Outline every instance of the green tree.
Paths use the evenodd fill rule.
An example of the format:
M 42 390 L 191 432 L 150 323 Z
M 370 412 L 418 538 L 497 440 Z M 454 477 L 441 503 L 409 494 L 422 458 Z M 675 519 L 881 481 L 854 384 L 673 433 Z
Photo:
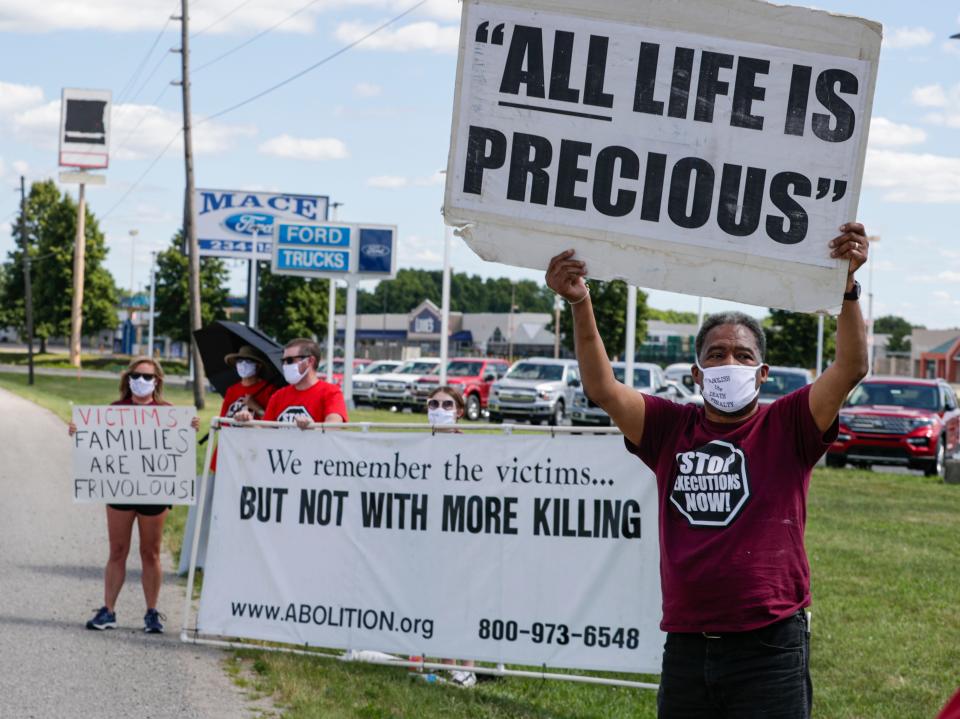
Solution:
M 621 281 L 606 282 L 590 280 L 591 299 L 598 329 L 608 356 L 612 359 L 623 356 L 626 333 L 627 284 Z M 638 289 L 637 298 L 636 345 L 638 349 L 646 337 L 646 328 L 648 316 L 647 294 Z M 571 307 L 565 302 L 561 318 L 562 342 L 571 352 L 575 350 Z
M 691 324 L 696 325 L 699 319 L 697 313 L 672 310 L 663 310 L 652 308 L 648 308 L 648 319 L 653 320 L 676 324 Z
M 188 342 L 190 338 L 188 259 L 183 252 L 183 237 L 181 229 L 172 238 L 170 247 L 157 255 L 155 306 L 157 314 L 155 324 L 156 333 L 169 336 L 173 341 Z M 229 272 L 223 260 L 213 257 L 200 257 L 201 318 L 203 327 L 217 319 L 225 319 L 228 294 L 226 284 L 229 278 Z
M 911 341 L 910 336 L 915 327 L 902 317 L 891 315 L 887 315 L 877 318 L 874 322 L 874 333 L 879 334 L 886 334 L 890 335 L 887 346 L 888 351 L 901 352 L 909 352 L 911 348 Z
M 818 323 L 817 315 L 771 309 L 769 318 L 764 324 L 767 342 L 767 354 L 765 361 L 771 365 L 793 366 L 805 368 L 815 368 L 816 362 Z M 835 354 L 836 319 L 832 317 L 825 317 L 824 330 L 824 366 L 828 366 Z
M 269 263 L 261 263 L 259 269 L 258 328 L 282 343 L 296 337 L 323 338 L 327 331 L 329 281 L 284 275 L 276 275 L 270 272 Z M 338 311 L 342 311 L 344 302 L 343 292 L 338 292 Z
M 46 341 L 51 337 L 68 337 L 70 333 L 71 307 L 73 291 L 73 254 L 76 229 L 77 205 L 67 193 L 61 193 L 53 180 L 33 183 L 26 202 L 24 223 L 28 250 L 32 260 L 32 280 L 35 334 L 40 340 L 40 352 L 46 351 Z M 88 207 L 85 214 L 84 294 L 82 334 L 87 335 L 116 327 L 116 288 L 112 277 L 103 265 L 108 252 L 103 234 L 95 217 Z M 23 332 L 25 325 L 23 281 L 21 224 L 19 220 L 13 225 L 14 250 L 10 251 L 0 294 L 4 308 L 3 319 Z

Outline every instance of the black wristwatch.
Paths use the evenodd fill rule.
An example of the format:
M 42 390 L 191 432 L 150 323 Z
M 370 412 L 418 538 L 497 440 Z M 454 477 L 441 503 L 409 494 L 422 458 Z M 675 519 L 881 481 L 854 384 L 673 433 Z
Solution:
M 858 301 L 861 295 L 861 286 L 859 282 L 855 280 L 852 289 L 843 295 L 843 299 L 846 301 Z

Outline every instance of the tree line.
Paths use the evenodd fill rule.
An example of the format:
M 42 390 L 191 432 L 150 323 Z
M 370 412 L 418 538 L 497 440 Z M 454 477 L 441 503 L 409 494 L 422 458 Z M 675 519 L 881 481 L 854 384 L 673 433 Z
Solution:
M 44 352 L 48 338 L 69 336 L 77 204 L 69 194 L 60 191 L 52 180 L 33 183 L 25 204 L 24 222 L 15 221 L 11 231 L 16 244 L 0 267 L 0 326 L 16 327 L 24 335 L 25 325 L 23 258 L 24 236 L 32 265 L 35 334 Z M 296 336 L 322 337 L 327 333 L 328 281 L 271 274 L 268 262 L 259 263 L 259 326 L 264 332 L 281 340 Z M 541 282 L 453 273 L 451 277 L 451 311 L 475 313 L 553 312 L 555 295 Z M 104 266 L 109 250 L 97 218 L 87 206 L 85 224 L 86 245 L 83 335 L 88 336 L 118 326 L 116 309 L 123 293 Z M 177 230 L 166 249 L 157 255 L 155 328 L 158 335 L 185 342 L 189 337 L 187 259 L 183 251 L 183 231 Z M 441 304 L 442 278 L 441 270 L 400 269 L 395 278 L 358 291 L 358 311 L 363 314 L 408 313 L 426 299 Z M 811 367 L 816 363 L 817 317 L 772 309 L 765 322 L 769 363 Z M 621 356 L 625 338 L 626 285 L 622 282 L 589 282 L 598 326 L 611 357 Z M 200 262 L 203 324 L 227 317 L 229 271 L 223 259 L 204 256 Z M 696 325 L 697 313 L 649 308 L 646 294 L 638 290 L 637 345 L 644 341 L 648 320 Z M 888 315 L 875 320 L 875 333 L 890 334 L 889 350 L 908 351 L 913 325 L 898 316 Z M 560 325 L 565 348 L 573 349 L 572 313 L 564 302 Z M 828 362 L 834 355 L 835 319 L 826 318 L 824 355 Z M 338 312 L 344 312 L 344 292 L 338 293 Z

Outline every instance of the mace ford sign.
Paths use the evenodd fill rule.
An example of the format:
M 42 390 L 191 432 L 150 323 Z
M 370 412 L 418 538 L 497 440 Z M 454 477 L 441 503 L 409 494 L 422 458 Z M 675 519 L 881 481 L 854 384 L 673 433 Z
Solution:
M 200 255 L 249 259 L 270 260 L 272 256 L 272 242 L 276 227 L 283 222 L 322 222 L 326 220 L 328 209 L 328 197 L 296 194 L 197 189 L 194 200 L 197 233 Z
M 847 269 L 829 256 L 828 244 L 842 224 L 856 216 L 881 38 L 881 26 L 865 20 L 752 0 L 647 0 L 599 0 L 578 4 L 541 0 L 466 0 L 464 4 L 444 215 L 482 258 L 542 270 L 558 251 L 574 248 L 594 278 L 625 279 L 637 285 L 803 311 L 839 308 Z
M 272 251 L 272 273 L 311 277 L 342 278 L 349 276 L 373 279 L 386 279 L 394 276 L 396 259 L 396 228 L 387 226 L 344 224 L 296 223 L 282 223 L 277 225 L 276 238 Z

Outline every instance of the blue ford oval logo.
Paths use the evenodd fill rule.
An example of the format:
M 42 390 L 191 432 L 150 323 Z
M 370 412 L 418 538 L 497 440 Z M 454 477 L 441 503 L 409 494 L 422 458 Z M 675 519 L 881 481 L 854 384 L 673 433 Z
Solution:
M 272 215 L 260 213 L 242 213 L 229 216 L 222 223 L 224 227 L 231 231 L 239 234 L 253 236 L 271 235 L 273 230 L 273 223 L 274 219 Z
M 377 258 L 388 256 L 390 253 L 390 248 L 388 245 L 376 244 L 371 244 L 369 245 L 365 245 L 362 249 L 363 254 L 368 257 Z

